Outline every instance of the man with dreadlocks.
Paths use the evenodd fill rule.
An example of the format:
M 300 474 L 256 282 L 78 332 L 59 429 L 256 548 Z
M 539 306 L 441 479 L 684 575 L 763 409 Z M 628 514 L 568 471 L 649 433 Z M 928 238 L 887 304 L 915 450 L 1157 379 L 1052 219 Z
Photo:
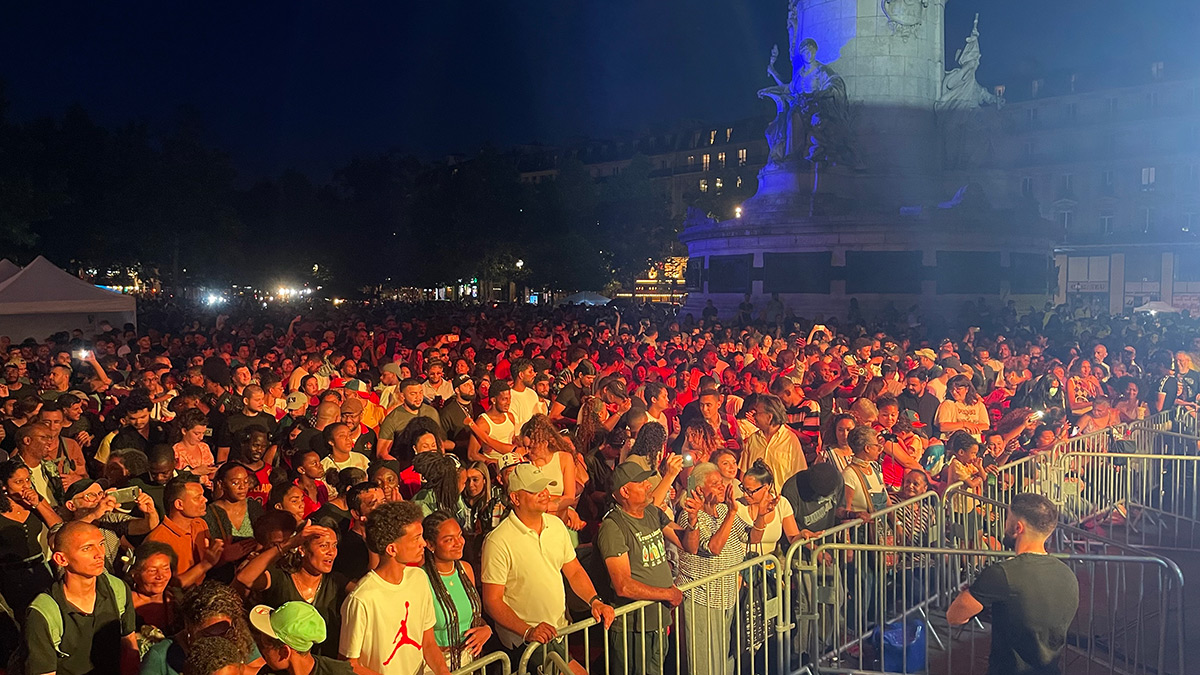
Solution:
M 492 630 L 483 619 L 481 599 L 475 585 L 475 574 L 470 564 L 462 560 L 465 542 L 460 524 L 449 514 L 443 511 L 435 511 L 423 520 L 423 535 L 427 545 L 424 561 L 424 566 L 434 598 L 436 621 L 434 628 L 435 638 L 445 657 L 448 668 L 453 671 L 471 663 L 480 653 L 492 634 Z

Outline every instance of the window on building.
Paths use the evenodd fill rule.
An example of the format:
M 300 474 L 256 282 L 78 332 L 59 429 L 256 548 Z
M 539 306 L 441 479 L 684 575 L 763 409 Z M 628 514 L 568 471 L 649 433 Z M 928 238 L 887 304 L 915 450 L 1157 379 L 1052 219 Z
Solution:
M 730 127 L 726 129 L 726 133 L 725 137 L 727 143 L 730 142 L 732 135 L 733 129 L 734 128 Z
M 1045 87 L 1045 83 L 1044 80 L 1039 78 L 1032 81 L 1031 90 L 1032 96 L 1037 97 Z
M 713 129 L 710 133 L 709 140 L 709 145 L 714 145 L 716 142 L 717 134 L 717 130 Z
M 1072 194 L 1074 190 L 1073 181 L 1073 174 L 1067 173 L 1062 175 L 1060 183 L 1060 187 L 1063 194 Z
M 1114 171 L 1110 170 L 1106 170 L 1102 172 L 1102 178 L 1101 183 L 1105 192 L 1111 194 L 1115 188 L 1115 178 Z
M 723 188 L 723 179 L 721 178 L 716 178 L 714 184 L 715 185 L 715 189 L 720 190 Z
M 719 152 L 717 155 L 717 159 L 718 167 L 722 169 L 726 166 L 726 152 Z
M 1144 167 L 1141 171 L 1141 183 L 1144 189 L 1151 189 L 1155 185 L 1156 179 L 1156 167 Z
M 1076 92 L 1076 88 L 1078 81 L 1078 74 L 1072 73 L 1069 77 L 1069 88 L 1071 93 Z
M 1038 108 L 1029 108 L 1026 112 L 1026 121 L 1029 126 L 1036 126 L 1038 119 Z
M 1109 116 L 1115 116 L 1117 113 L 1119 108 L 1118 103 L 1118 99 L 1114 97 L 1109 97 L 1106 101 L 1106 110 Z
M 1200 185 L 1200 164 L 1189 164 L 1184 171 L 1181 172 L 1184 182 L 1183 189 L 1190 191 L 1195 191 Z
M 1145 96 L 1145 106 L 1147 110 L 1152 110 L 1158 107 L 1158 92 L 1148 92 Z
M 1150 232 L 1154 225 L 1155 221 L 1155 209 L 1152 207 L 1143 207 L 1141 210 L 1141 217 L 1142 231 L 1145 233 Z
M 745 166 L 747 163 L 747 156 L 748 158 L 747 148 L 741 148 L 737 151 L 738 161 L 738 166 Z
M 695 156 L 690 154 L 687 158 L 687 165 L 690 167 L 694 166 L 695 162 Z
M 709 171 L 711 167 L 711 155 L 706 153 L 702 157 L 702 171 Z
M 1026 141 L 1023 145 L 1023 156 L 1026 158 L 1030 158 L 1033 156 L 1035 147 L 1033 141 Z
M 1073 121 L 1077 119 L 1077 104 L 1073 102 L 1067 104 L 1066 109 L 1066 117 L 1068 121 Z
M 1151 64 L 1151 71 L 1152 75 L 1155 79 L 1159 79 L 1163 76 L 1164 70 L 1164 62 L 1160 61 L 1156 61 Z
M 996 85 L 994 88 L 994 92 L 997 97 L 1003 97 L 1006 91 L 1005 85 Z
M 1200 214 L 1193 212 L 1185 212 L 1183 215 L 1183 222 L 1181 228 L 1183 232 L 1191 232 L 1200 225 Z
M 1113 212 L 1109 211 L 1103 211 L 1099 216 L 1101 232 L 1105 234 L 1111 234 L 1114 232 L 1115 222 L 1115 216 Z
M 702 132 L 697 131 L 693 133 L 692 146 L 694 148 L 699 147 L 701 139 Z
M 741 188 L 743 184 L 743 180 L 741 176 L 736 177 L 736 188 Z
M 1073 219 L 1073 215 L 1071 211 L 1062 211 L 1058 213 L 1058 224 L 1065 229 L 1067 229 L 1071 227 Z
M 707 192 L 709 187 L 709 183 L 707 179 L 699 179 L 699 188 L 702 193 Z
M 1023 196 L 1029 197 L 1033 196 L 1033 178 L 1028 176 L 1022 178 L 1021 187 L 1021 191 Z

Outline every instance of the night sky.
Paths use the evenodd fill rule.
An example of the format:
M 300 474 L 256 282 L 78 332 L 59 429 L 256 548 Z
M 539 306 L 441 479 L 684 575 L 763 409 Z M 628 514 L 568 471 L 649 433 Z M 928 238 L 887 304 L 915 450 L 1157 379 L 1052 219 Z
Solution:
M 724 121 L 769 112 L 753 93 L 767 82 L 763 73 L 772 43 L 785 43 L 785 0 L 529 0 L 525 2 L 306 2 L 302 1 L 105 3 L 39 1 L 6 6 L 0 26 L 0 78 L 6 81 L 12 119 L 58 114 L 77 101 L 103 125 L 145 120 L 156 129 L 168 129 L 183 105 L 197 112 L 213 143 L 228 150 L 245 175 L 275 174 L 288 166 L 323 175 L 355 154 L 397 148 L 430 158 L 454 152 L 471 153 L 483 144 L 550 143 L 648 128 L 681 119 Z M 951 0 L 947 9 L 948 60 L 969 32 L 973 14 L 979 11 L 983 62 L 978 78 L 985 86 L 1026 78 L 1023 73 L 1084 67 L 1112 61 L 1197 60 L 1192 43 L 1200 32 L 1200 0 Z

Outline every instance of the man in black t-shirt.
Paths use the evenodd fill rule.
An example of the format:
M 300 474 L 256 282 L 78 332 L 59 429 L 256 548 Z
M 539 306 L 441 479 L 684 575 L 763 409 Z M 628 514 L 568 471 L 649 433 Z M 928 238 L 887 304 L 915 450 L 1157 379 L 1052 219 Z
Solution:
M 252 426 L 258 426 L 268 433 L 268 439 L 276 439 L 278 431 L 278 423 L 273 416 L 263 411 L 265 403 L 265 395 L 261 387 L 252 384 L 245 388 L 242 401 L 243 405 L 242 409 L 227 416 L 225 427 L 218 435 L 216 459 L 221 463 L 228 458 L 233 441 L 242 430 Z
M 833 464 L 826 462 L 812 464 L 806 471 L 797 472 L 783 484 L 780 493 L 792 506 L 796 523 L 802 532 L 806 530 L 815 534 L 838 525 L 837 510 L 844 497 L 844 479 Z
M 463 374 L 455 377 L 453 383 L 455 396 L 439 411 L 440 423 L 446 438 L 454 444 L 450 451 L 462 460 L 466 460 L 469 446 L 473 437 L 470 425 L 483 410 L 477 410 L 474 404 L 475 396 L 475 385 L 470 376 Z
M 347 504 L 351 517 L 348 526 L 339 533 L 338 553 L 332 568 L 350 579 L 360 579 L 371 570 L 370 554 L 365 541 L 365 523 L 368 516 L 375 507 L 385 502 L 382 489 L 374 482 L 364 482 L 350 487 L 347 496 Z
M 992 635 L 988 675 L 1057 675 L 1070 624 L 1078 610 L 1079 597 L 1078 581 L 1073 571 L 1060 560 L 1046 554 L 1045 541 L 1053 533 L 1058 521 L 1058 510 L 1047 498 L 1026 492 L 1014 497 L 1009 507 L 1004 544 L 1019 554 L 985 568 L 966 591 L 957 597 L 947 611 L 947 620 L 951 626 L 964 624 L 984 609 L 991 609 Z

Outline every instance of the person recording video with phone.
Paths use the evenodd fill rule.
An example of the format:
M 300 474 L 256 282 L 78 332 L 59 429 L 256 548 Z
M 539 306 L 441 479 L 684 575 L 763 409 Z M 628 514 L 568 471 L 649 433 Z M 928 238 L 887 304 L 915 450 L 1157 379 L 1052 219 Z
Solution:
M 95 525 L 101 530 L 105 548 L 105 566 L 110 573 L 115 571 L 114 565 L 122 545 L 132 549 L 132 544 L 125 538 L 129 535 L 137 536 L 147 534 L 160 524 L 159 514 L 151 497 L 136 486 L 117 489 L 108 487 L 103 480 L 84 479 L 76 482 L 67 489 L 64 513 L 66 522 L 78 521 Z

